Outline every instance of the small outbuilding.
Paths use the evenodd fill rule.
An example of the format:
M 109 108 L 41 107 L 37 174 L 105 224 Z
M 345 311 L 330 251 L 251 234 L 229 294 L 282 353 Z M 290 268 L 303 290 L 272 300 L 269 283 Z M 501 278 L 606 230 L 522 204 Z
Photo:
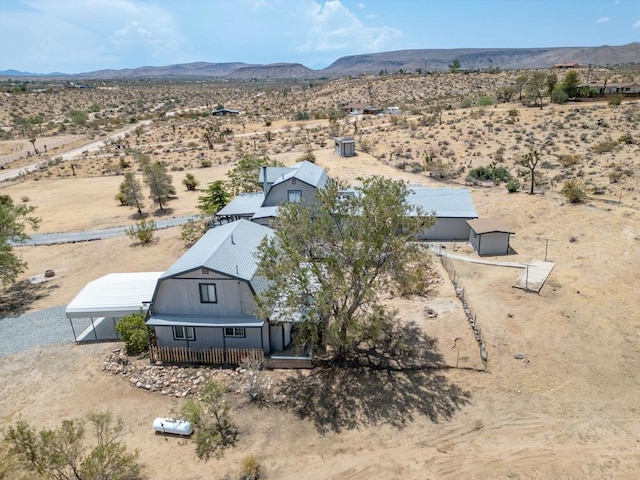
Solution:
M 499 221 L 492 219 L 472 219 L 466 221 L 470 228 L 469 238 L 469 242 L 479 255 L 505 255 L 509 253 L 510 247 L 510 236 L 516 233 Z
M 355 139 L 352 137 L 334 137 L 335 145 L 335 153 L 343 157 L 350 157 L 355 155 Z

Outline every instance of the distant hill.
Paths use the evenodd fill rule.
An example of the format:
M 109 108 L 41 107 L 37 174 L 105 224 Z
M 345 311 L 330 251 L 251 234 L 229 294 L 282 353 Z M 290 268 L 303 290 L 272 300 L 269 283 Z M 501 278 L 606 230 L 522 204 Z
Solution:
M 457 58 L 460 62 L 462 69 L 481 70 L 492 67 L 510 70 L 544 68 L 561 63 L 601 66 L 640 63 L 640 42 L 619 46 L 539 48 L 479 48 L 457 49 L 417 49 L 347 56 L 340 58 L 324 69 L 314 70 L 298 63 L 279 63 L 264 65 L 245 64 L 241 62 L 219 63 L 198 62 L 156 67 L 150 66 L 116 70 L 102 70 L 71 75 L 61 73 L 37 74 L 12 70 L 0 71 L 0 77 L 58 77 L 63 76 L 86 79 L 135 78 L 208 78 L 212 77 L 244 79 L 268 79 L 335 77 L 367 73 L 374 74 L 384 71 L 394 73 L 401 69 L 408 72 L 415 72 L 418 68 L 430 71 L 446 71 L 450 63 Z
M 297 63 L 277 63 L 265 65 L 243 67 L 227 74 L 226 76 L 239 79 L 260 78 L 275 78 L 279 79 L 286 78 L 318 78 L 318 73 L 322 70 L 312 70 L 301 64 Z

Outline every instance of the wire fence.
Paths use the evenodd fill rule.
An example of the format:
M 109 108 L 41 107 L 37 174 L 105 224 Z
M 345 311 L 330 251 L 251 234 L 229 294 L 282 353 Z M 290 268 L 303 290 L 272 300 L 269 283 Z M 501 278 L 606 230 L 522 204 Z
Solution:
M 28 148 L 12 154 L 0 156 L 0 166 L 4 166 L 8 164 L 16 161 L 23 158 L 28 157 L 35 156 L 35 152 Z M 45 144 L 39 145 L 40 141 L 36 143 L 36 147 L 40 153 L 47 153 L 48 150 L 57 148 L 74 142 L 77 139 L 61 139 L 53 142 L 49 141 Z
M 447 272 L 456 292 L 457 297 L 460 299 L 466 317 L 473 332 L 475 338 L 479 346 L 481 359 L 486 370 L 488 359 L 488 354 L 482 331 L 477 319 L 477 314 L 474 313 L 465 294 L 465 290 L 459 279 L 458 275 L 453 265 L 453 263 L 447 256 L 445 251 L 440 256 L 441 263 Z

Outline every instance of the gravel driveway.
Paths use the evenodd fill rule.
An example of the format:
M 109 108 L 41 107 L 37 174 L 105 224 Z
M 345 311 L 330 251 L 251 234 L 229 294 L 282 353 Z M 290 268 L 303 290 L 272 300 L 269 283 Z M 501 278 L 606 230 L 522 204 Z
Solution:
M 0 357 L 6 357 L 34 347 L 53 344 L 70 342 L 74 341 L 73 333 L 68 319 L 65 314 L 65 306 L 57 306 L 40 311 L 27 313 L 15 316 L 6 316 L 0 317 Z

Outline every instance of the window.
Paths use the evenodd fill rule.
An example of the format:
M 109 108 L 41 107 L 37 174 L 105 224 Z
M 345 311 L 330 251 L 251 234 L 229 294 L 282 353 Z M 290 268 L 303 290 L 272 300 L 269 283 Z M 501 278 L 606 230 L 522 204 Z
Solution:
M 193 327 L 175 326 L 173 328 L 173 335 L 175 340 L 187 340 L 191 341 L 195 340 L 195 332 Z
M 224 336 L 227 337 L 245 337 L 245 328 L 232 327 L 228 327 L 224 329 Z
M 200 295 L 201 303 L 217 303 L 217 299 L 216 290 L 215 284 L 199 284 L 200 291 Z
M 291 203 L 300 203 L 302 198 L 302 194 L 301 190 L 289 190 L 288 193 L 288 202 Z

